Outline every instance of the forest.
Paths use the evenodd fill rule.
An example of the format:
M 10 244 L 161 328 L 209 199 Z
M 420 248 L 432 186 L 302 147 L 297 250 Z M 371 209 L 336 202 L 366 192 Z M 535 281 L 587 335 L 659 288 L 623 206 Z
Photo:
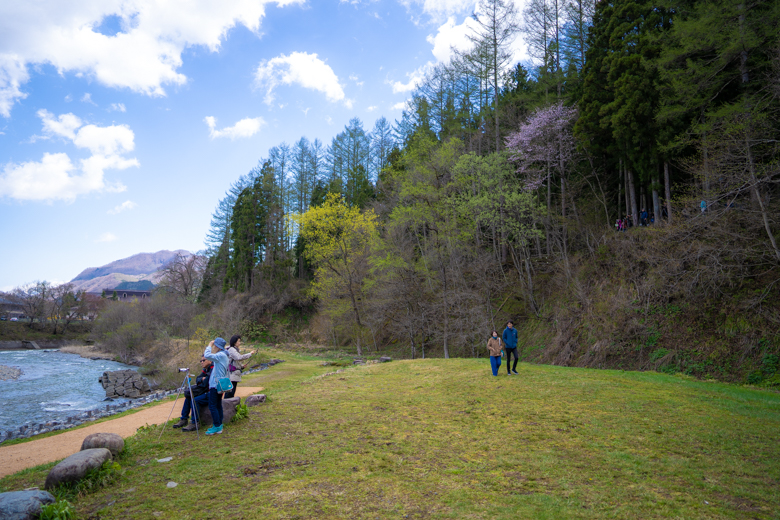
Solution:
M 507 0 L 483 0 L 474 14 L 473 48 L 430 70 L 409 99 L 400 119 L 391 123 L 381 116 L 369 131 L 356 117 L 328 144 L 305 138 L 272 147 L 251 171 L 239 175 L 215 209 L 196 276 L 178 284 L 175 268 L 164 287 L 188 310 L 177 313 L 174 335 L 192 335 L 194 330 L 239 330 L 250 337 L 338 346 L 361 356 L 387 352 L 406 357 L 486 356 L 485 342 L 492 329 L 502 330 L 506 319 L 515 320 L 525 360 L 563 365 L 659 370 L 756 383 L 777 381 L 779 351 L 780 201 L 780 2 L 727 0 L 652 2 L 629 0 L 530 0 L 521 13 Z M 519 36 L 527 43 L 532 63 L 513 63 L 509 46 Z

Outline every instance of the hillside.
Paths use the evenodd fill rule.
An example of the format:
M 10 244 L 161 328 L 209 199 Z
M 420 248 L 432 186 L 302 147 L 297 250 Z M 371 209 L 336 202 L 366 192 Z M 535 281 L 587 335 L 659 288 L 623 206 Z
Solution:
M 92 267 L 85 269 L 70 281 L 78 290 L 84 290 L 88 292 L 100 292 L 104 289 L 114 288 L 123 282 L 138 282 L 147 281 L 155 285 L 160 279 L 159 270 L 179 254 L 189 255 L 189 251 L 181 250 L 170 251 L 164 250 L 153 253 L 141 253 L 122 259 L 114 261 L 99 267 Z
M 74 500 L 79 518 L 214 518 L 213 505 L 202 505 L 204 497 L 225 496 L 226 487 L 242 491 L 222 506 L 234 518 L 462 518 L 485 519 L 522 518 L 772 518 L 780 508 L 777 432 L 780 428 L 780 394 L 663 374 L 580 369 L 522 364 L 518 376 L 492 378 L 486 360 L 463 359 L 402 361 L 337 370 L 322 363 L 323 358 L 267 350 L 266 354 L 287 359 L 283 365 L 245 378 L 241 385 L 264 387 L 269 402 L 249 410 L 249 418 L 226 425 L 224 435 L 212 438 L 166 429 L 159 441 L 160 427 L 143 428 L 128 441 L 119 481 Z M 49 464 L 0 480 L 0 489 L 9 490 L 42 485 Z

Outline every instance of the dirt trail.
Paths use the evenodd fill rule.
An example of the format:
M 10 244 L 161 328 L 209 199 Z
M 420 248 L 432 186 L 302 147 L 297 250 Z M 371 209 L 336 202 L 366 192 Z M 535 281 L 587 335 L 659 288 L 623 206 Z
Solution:
M 138 428 L 148 424 L 160 424 L 166 421 L 172 409 L 172 402 L 165 402 L 116 419 L 112 419 L 75 430 L 68 430 L 56 435 L 0 448 L 0 458 L 3 462 L 0 466 L 0 478 L 31 467 L 62 459 L 79 451 L 84 438 L 93 433 L 116 433 L 125 438 L 132 436 Z M 264 389 L 260 387 L 243 387 L 239 385 L 236 392 L 237 397 L 245 397 L 259 392 Z M 181 411 L 181 398 L 171 417 L 178 417 Z

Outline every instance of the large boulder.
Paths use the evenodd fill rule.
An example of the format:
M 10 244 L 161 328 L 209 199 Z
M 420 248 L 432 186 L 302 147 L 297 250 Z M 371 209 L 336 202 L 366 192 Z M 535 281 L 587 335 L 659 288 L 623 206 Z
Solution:
M 88 471 L 100 468 L 107 461 L 111 459 L 111 452 L 105 448 L 95 448 L 81 451 L 68 457 L 51 469 L 46 479 L 45 484 L 45 489 L 51 489 L 63 483 L 75 482 L 84 478 Z
M 256 406 L 266 401 L 266 394 L 254 394 L 256 395 L 251 395 L 246 398 L 245 401 L 246 406 L 249 407 Z
M 81 448 L 82 451 L 90 449 L 101 448 L 105 448 L 109 450 L 114 458 L 124 450 L 124 440 L 120 435 L 113 433 L 95 433 L 88 436 L 83 440 Z
M 55 497 L 47 491 L 39 490 L 30 490 L 28 491 L 20 491 L 0 493 L 0 518 L 7 520 L 30 520 L 37 519 L 40 513 L 41 507 L 55 502 Z
M 223 424 L 228 424 L 235 415 L 237 407 L 240 402 L 240 397 L 232 397 L 234 398 L 222 399 L 223 415 Z M 213 420 L 209 409 L 207 405 L 200 406 L 200 410 L 199 410 L 201 421 L 201 426 L 207 427 L 213 424 Z

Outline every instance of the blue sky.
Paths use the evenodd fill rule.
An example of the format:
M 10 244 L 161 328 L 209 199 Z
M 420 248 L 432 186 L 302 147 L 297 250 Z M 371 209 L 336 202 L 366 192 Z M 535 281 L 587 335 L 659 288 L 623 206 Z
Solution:
M 305 136 L 328 144 L 352 117 L 359 117 L 368 131 L 381 115 L 392 122 L 401 116 L 401 106 L 427 67 L 448 59 L 450 46 L 465 47 L 468 16 L 476 2 L 459 0 L 318 2 L 246 0 L 223 1 L 143 0 L 81 0 L 76 2 L 30 1 L 0 3 L 0 244 L 3 252 L 0 291 L 35 280 L 68 281 L 84 269 L 138 253 L 169 249 L 201 250 L 213 209 L 233 181 L 254 167 L 270 147 Z M 522 41 L 517 40 L 516 56 L 523 58 Z

